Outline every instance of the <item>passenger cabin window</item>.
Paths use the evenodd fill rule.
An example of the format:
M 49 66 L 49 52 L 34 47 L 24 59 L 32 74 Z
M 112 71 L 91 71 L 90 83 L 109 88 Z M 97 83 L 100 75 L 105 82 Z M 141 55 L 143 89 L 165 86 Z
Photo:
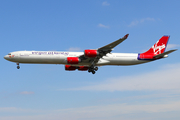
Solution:
M 7 54 L 10 55 L 11 55 L 11 53 Z

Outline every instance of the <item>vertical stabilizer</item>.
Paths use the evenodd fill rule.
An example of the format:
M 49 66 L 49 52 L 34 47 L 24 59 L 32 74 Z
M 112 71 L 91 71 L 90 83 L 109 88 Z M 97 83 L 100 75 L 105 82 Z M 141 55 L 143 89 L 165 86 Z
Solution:
M 144 59 L 142 60 L 151 60 L 155 59 L 154 56 L 164 53 L 165 50 L 170 36 L 164 36 L 160 38 L 149 50 L 145 52 L 138 55 L 138 59 L 140 60 Z
M 144 53 L 145 54 L 154 54 L 155 55 L 162 54 L 165 50 L 167 44 L 170 36 L 162 36 L 164 37 L 160 37 L 162 38 L 158 40 L 149 50 Z

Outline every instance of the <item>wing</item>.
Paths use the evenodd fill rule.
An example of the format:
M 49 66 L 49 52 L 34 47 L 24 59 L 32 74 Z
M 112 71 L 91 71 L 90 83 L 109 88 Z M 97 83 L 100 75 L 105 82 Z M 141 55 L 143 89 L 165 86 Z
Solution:
M 115 47 L 126 39 L 128 39 L 126 38 L 130 35 L 128 34 L 127 33 L 124 37 L 117 40 L 107 45 L 100 48 L 98 48 L 98 51 L 101 55 L 102 53 L 102 56 L 106 55 L 106 54 L 111 52 L 114 47 Z
M 108 53 L 110 53 L 113 49 L 115 47 L 126 39 L 127 39 L 127 38 L 129 34 L 126 34 L 124 37 L 117 40 L 109 44 L 95 50 L 98 52 L 97 56 L 92 58 L 87 57 L 86 58 L 84 54 L 78 57 L 80 58 L 82 62 L 88 62 L 92 64 L 93 65 L 97 63 L 99 59 L 106 55 Z

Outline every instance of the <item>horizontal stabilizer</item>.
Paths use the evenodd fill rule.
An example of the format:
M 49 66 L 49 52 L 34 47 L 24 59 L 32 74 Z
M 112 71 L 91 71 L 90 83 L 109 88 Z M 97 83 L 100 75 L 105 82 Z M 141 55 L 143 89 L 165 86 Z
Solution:
M 175 50 L 170 50 L 161 54 L 159 54 L 153 57 L 154 58 L 159 58 L 164 57 L 164 56 L 173 52 L 177 50 L 178 49 L 173 49 Z

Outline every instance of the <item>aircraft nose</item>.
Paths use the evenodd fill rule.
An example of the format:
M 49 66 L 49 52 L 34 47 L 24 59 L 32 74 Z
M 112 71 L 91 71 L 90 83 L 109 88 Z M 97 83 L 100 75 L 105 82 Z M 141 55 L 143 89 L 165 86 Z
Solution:
M 4 59 L 8 60 L 9 56 L 7 54 L 6 56 L 5 54 Z

